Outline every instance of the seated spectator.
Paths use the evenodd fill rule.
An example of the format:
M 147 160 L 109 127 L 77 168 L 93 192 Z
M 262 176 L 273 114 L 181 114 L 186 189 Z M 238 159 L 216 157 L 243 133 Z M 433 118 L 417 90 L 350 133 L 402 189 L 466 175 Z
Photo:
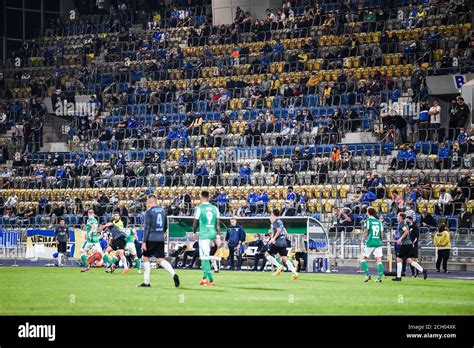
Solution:
M 227 211 L 228 205 L 230 201 L 228 195 L 223 187 L 221 187 L 220 190 L 220 192 L 217 198 L 217 204 L 219 211 L 221 214 L 225 214 Z
M 370 171 L 366 173 L 366 177 L 363 181 L 362 186 L 366 188 L 370 188 L 372 185 L 373 179 L 372 174 Z
M 446 169 L 450 168 L 451 162 L 451 152 L 449 148 L 450 147 L 447 147 L 445 143 L 441 143 L 439 148 L 438 151 L 437 157 L 435 160 L 435 167 L 438 169 Z
M 401 145 L 398 153 L 396 157 L 397 158 L 393 158 L 389 169 L 394 170 L 413 168 L 413 167 L 415 163 L 416 153 L 410 149 L 407 145 Z
M 264 213 L 267 211 L 267 207 L 269 199 L 268 200 L 268 195 L 263 188 L 261 188 L 257 196 L 257 208 L 256 213 L 259 214 Z
M 341 152 L 337 146 L 336 146 L 332 149 L 330 157 L 331 161 L 331 170 L 340 170 L 342 162 Z
M 207 186 L 208 184 L 208 172 L 206 167 L 204 163 L 198 163 L 193 173 L 196 178 L 195 185 L 198 186 Z
M 420 232 L 423 233 L 428 232 L 432 230 L 437 227 L 437 223 L 434 217 L 430 214 L 426 208 L 422 211 L 420 222 Z
M 457 187 L 454 192 L 453 195 L 453 201 L 454 211 L 454 215 L 459 215 L 461 208 L 466 201 L 467 201 L 467 197 L 465 196 L 463 191 L 461 187 Z
M 236 214 L 236 215 L 241 217 L 252 216 L 252 213 L 250 208 L 247 202 L 245 201 L 244 201 L 237 211 Z
M 451 195 L 447 192 L 445 188 L 441 188 L 439 197 L 438 202 L 435 206 L 435 213 L 438 215 L 448 216 L 452 214 L 453 210 L 453 206 L 452 202 L 453 200 Z
M 247 196 L 246 201 L 248 205 L 252 215 L 254 215 L 256 212 L 257 208 L 258 196 L 253 187 L 251 187 L 250 190 L 249 194 Z
M 237 186 L 244 185 L 248 185 L 250 184 L 250 180 L 251 170 L 248 163 L 246 161 L 241 167 L 239 170 L 239 177 L 235 178 L 234 181 L 234 185 Z
M 454 169 L 461 168 L 463 164 L 463 160 L 464 154 L 463 150 L 460 147 L 458 142 L 454 142 L 452 146 L 451 159 L 451 163 L 452 169 Z
M 354 218 L 352 212 L 348 207 L 344 207 L 341 212 L 338 216 L 337 218 L 336 229 L 337 232 L 352 232 L 355 223 Z
M 49 200 L 45 197 L 43 196 L 39 198 L 38 205 L 38 214 L 42 215 L 46 215 L 50 213 L 50 205 Z

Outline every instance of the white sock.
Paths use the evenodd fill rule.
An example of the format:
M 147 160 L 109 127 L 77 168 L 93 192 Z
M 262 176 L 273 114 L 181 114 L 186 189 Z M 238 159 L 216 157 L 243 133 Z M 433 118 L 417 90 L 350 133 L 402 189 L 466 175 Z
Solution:
M 58 265 L 61 265 L 62 263 L 62 255 L 60 252 L 58 255 Z
M 414 267 L 420 272 L 423 272 L 423 268 L 420 264 L 415 261 L 412 261 L 411 264 Z
M 150 272 L 151 270 L 150 263 L 148 260 L 147 262 L 143 262 L 144 274 L 144 283 L 146 284 L 150 284 Z
M 293 264 L 290 260 L 287 260 L 286 263 L 286 265 L 290 271 L 294 274 L 297 274 L 297 272 Z
M 166 270 L 173 276 L 176 274 L 172 266 L 168 261 L 163 259 L 160 264 L 160 266 Z
M 122 254 L 121 259 L 124 269 L 128 269 L 128 266 L 127 261 L 125 255 L 123 255 Z
M 276 260 L 273 256 L 269 255 L 267 256 L 266 257 L 267 261 L 268 261 L 273 265 L 278 268 L 282 267 L 281 266 Z
M 397 278 L 401 278 L 402 268 L 402 262 L 398 263 L 400 262 L 397 262 Z
M 214 259 L 210 262 L 212 262 L 212 265 L 215 271 L 219 270 L 218 269 L 217 261 Z

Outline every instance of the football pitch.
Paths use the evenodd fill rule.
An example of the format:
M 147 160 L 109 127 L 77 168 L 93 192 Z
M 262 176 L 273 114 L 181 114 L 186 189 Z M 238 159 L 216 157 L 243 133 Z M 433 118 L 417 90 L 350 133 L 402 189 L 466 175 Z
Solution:
M 172 279 L 165 270 L 152 269 L 151 288 L 137 288 L 144 276 L 133 270 L 126 276 L 119 269 L 113 274 L 106 274 L 103 269 L 95 269 L 81 274 L 78 268 L 0 267 L 0 315 L 289 315 L 474 315 L 474 282 L 465 280 L 404 278 L 402 282 L 392 282 L 388 276 L 381 285 L 372 282 L 364 283 L 362 275 L 333 274 L 302 274 L 297 281 L 291 281 L 289 272 L 274 277 L 269 273 L 222 271 L 215 275 L 216 286 L 207 288 L 199 285 L 201 271 L 177 270 L 181 280 L 181 288 L 175 288 Z

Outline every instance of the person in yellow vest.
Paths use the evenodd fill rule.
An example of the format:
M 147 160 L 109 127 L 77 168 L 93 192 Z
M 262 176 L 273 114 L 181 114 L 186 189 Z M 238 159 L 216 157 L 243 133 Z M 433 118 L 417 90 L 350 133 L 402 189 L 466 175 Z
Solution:
M 443 270 L 445 273 L 449 273 L 447 269 L 447 264 L 449 257 L 451 246 L 450 235 L 445 223 L 441 223 L 438 230 L 435 234 L 434 239 L 434 244 L 437 249 L 437 257 L 436 266 L 437 272 L 440 272 L 441 261 L 443 264 Z

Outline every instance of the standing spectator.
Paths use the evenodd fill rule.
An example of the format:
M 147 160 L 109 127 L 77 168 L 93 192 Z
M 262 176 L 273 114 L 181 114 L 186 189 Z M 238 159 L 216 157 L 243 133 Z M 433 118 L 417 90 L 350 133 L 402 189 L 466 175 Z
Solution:
M 432 132 L 431 136 L 431 140 L 434 141 L 438 142 L 442 141 L 442 134 L 444 138 L 444 129 L 441 133 L 440 131 L 441 121 L 441 107 L 438 103 L 438 101 L 434 100 L 432 105 L 428 112 L 430 118 L 429 122 L 430 122 L 429 130 Z
M 58 266 L 62 267 L 63 265 L 63 257 L 67 257 L 67 244 L 69 240 L 69 236 L 68 227 L 66 226 L 64 218 L 59 218 L 59 225 L 55 228 L 54 237 L 55 242 L 57 246 L 58 258 Z
M 440 272 L 441 261 L 442 263 L 444 273 L 449 273 L 447 269 L 447 265 L 449 257 L 451 246 L 450 235 L 445 224 L 440 224 L 439 229 L 435 234 L 434 239 L 434 244 L 437 250 L 437 257 L 436 266 L 437 272 Z
M 471 213 L 467 211 L 467 206 L 465 203 L 461 205 L 458 227 L 459 233 L 464 234 L 468 234 L 469 231 L 472 227 L 472 215 Z
M 234 253 L 237 258 L 237 270 L 241 270 L 242 258 L 242 247 L 246 237 L 245 231 L 243 230 L 242 226 L 237 224 L 237 216 L 232 216 L 230 220 L 231 225 L 227 228 L 226 239 L 229 251 L 229 270 L 234 270 Z

